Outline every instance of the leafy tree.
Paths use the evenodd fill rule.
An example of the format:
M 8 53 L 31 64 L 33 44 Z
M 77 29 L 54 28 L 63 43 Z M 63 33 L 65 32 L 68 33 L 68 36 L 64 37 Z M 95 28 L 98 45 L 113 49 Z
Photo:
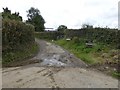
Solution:
M 13 20 L 22 21 L 22 17 L 20 15 L 19 17 L 19 12 L 11 13 L 11 9 L 10 11 L 7 7 L 5 8 L 3 8 L 3 10 L 2 15 L 3 19 L 8 19 Z
M 43 18 L 41 14 L 40 16 L 40 11 L 39 10 L 34 8 L 35 7 L 32 7 L 27 11 L 28 15 L 27 13 L 28 20 L 26 22 L 31 24 L 34 25 L 35 29 L 35 31 L 44 31 L 45 28 L 44 23 L 45 25 L 45 20 Z
M 60 31 L 64 32 L 67 28 L 68 27 L 64 25 L 60 25 L 57 30 Z
M 84 29 L 92 29 L 93 27 L 93 25 L 87 24 L 83 24 L 82 27 Z

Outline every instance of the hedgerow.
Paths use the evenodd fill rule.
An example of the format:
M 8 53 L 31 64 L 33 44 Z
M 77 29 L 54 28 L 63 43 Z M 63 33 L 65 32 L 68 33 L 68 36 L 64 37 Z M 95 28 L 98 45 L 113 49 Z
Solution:
M 119 42 L 120 38 L 120 30 L 115 29 L 111 29 L 99 28 L 95 28 L 91 29 L 75 29 L 77 30 L 72 29 L 68 29 L 65 34 L 65 37 L 70 38 L 77 37 L 85 39 L 92 41 L 103 43 L 105 44 L 116 45 L 117 48 L 120 48 Z
M 2 27 L 3 25 L 2 30 L 2 37 L 3 41 L 2 39 L 3 43 L 3 51 L 7 50 L 11 50 L 18 49 L 18 48 L 21 44 L 23 45 L 24 43 L 24 45 L 29 43 L 29 44 L 33 42 L 34 42 L 34 27 L 31 25 L 26 25 L 25 23 L 12 20 L 3 20 L 2 25 L 3 23 Z
M 62 38 L 67 38 L 76 39 L 74 38 L 84 39 L 88 41 L 93 41 L 98 43 L 98 42 L 111 45 L 113 45 L 115 46 L 113 47 L 120 48 L 120 43 L 119 45 L 120 39 L 120 30 L 115 29 L 103 28 L 94 28 L 90 29 L 68 29 L 64 32 L 54 31 L 55 32 L 51 31 L 45 32 L 40 32 L 35 34 L 36 36 L 37 37 L 41 39 L 47 39 L 52 40 L 52 39 L 54 40 Z
M 13 53 L 19 51 L 23 51 L 27 48 L 30 48 L 30 44 L 31 46 L 34 45 L 35 41 L 34 34 L 34 26 L 30 25 L 31 24 L 26 24 L 20 21 L 18 21 L 7 19 L 3 19 L 2 24 L 2 49 L 3 63 L 4 61 L 4 60 L 7 56 L 9 53 Z
M 47 31 L 49 32 L 45 31 L 47 32 L 36 32 L 35 35 L 37 38 L 49 40 L 54 40 L 59 39 L 64 37 L 64 33 L 63 32 L 53 31 Z

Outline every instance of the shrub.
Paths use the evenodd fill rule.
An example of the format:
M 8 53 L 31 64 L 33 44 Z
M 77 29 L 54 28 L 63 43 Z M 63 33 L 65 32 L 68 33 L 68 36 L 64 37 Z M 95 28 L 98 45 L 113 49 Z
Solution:
M 34 27 L 32 25 L 26 24 L 20 21 L 11 20 L 7 19 L 4 19 L 2 25 L 3 26 L 2 31 L 2 47 L 3 45 L 2 50 L 3 59 L 9 57 L 9 60 L 7 61 L 11 61 L 13 60 L 15 55 L 14 55 L 15 53 L 14 52 L 26 50 L 28 48 L 30 48 L 29 45 L 33 45 L 35 41 L 34 34 Z
M 3 25 L 2 34 L 3 47 L 3 51 L 14 50 L 19 49 L 20 45 L 33 43 L 34 41 L 34 27 L 31 25 L 26 24 L 22 22 L 11 20 L 6 19 L 8 20 L 3 20 L 3 23 L 2 27 Z

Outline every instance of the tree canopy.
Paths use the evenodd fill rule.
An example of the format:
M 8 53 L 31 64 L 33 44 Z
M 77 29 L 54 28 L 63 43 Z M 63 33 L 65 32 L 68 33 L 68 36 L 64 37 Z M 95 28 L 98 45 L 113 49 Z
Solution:
M 63 31 L 67 29 L 67 26 L 63 25 L 60 25 L 57 30 L 59 31 Z
M 35 7 L 32 7 L 27 11 L 28 15 L 27 13 L 28 20 L 26 22 L 31 24 L 34 25 L 35 29 L 35 31 L 44 31 L 45 27 L 44 25 L 45 23 L 44 17 L 43 19 L 42 15 L 40 15 L 40 11 L 39 10 L 34 8 Z
M 10 11 L 7 7 L 5 8 L 3 8 L 3 10 L 2 15 L 3 19 L 7 19 L 19 21 L 22 21 L 22 17 L 20 15 L 19 17 L 19 12 L 11 13 L 11 9 Z
M 93 27 L 93 25 L 87 24 L 83 24 L 82 27 L 84 29 L 92 29 Z

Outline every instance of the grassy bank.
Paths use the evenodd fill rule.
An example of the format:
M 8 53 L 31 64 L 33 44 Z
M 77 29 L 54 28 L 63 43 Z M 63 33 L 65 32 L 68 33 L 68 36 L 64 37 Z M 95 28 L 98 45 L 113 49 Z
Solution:
M 115 72 L 113 69 L 117 69 L 118 61 L 118 54 L 119 50 L 113 49 L 115 48 L 110 46 L 110 45 L 99 43 L 94 43 L 93 47 L 91 48 L 86 47 L 85 41 L 84 39 L 78 40 L 73 40 L 75 39 L 68 41 L 64 39 L 59 40 L 55 41 L 55 43 L 61 46 L 69 51 L 82 60 L 86 63 L 90 65 L 91 66 L 98 65 L 97 68 L 100 67 L 100 69 L 104 67 L 107 72 L 110 69 L 112 71 L 108 74 L 112 74 L 111 75 L 118 78 L 119 76 L 120 78 L 120 73 L 115 70 Z M 108 70 L 106 70 L 106 67 L 109 67 L 109 66 L 113 68 L 112 69 L 110 68 Z M 103 68 L 102 70 L 104 71 Z
M 89 64 L 94 64 L 100 62 L 102 62 L 101 58 L 98 58 L 99 52 L 104 50 L 105 51 L 107 52 L 108 50 L 108 48 L 105 48 L 107 47 L 101 44 L 101 45 L 96 44 L 96 46 L 95 44 L 93 48 L 86 48 L 85 42 L 82 40 L 80 42 L 76 43 L 73 41 L 67 41 L 63 39 L 62 39 L 57 41 L 54 43 L 58 44 L 68 50 L 74 54 L 78 57 L 85 62 Z
M 21 61 L 25 59 L 35 55 L 38 51 L 39 49 L 37 48 L 39 48 L 37 44 L 35 43 L 36 44 L 27 45 L 26 47 L 22 46 L 20 47 L 22 48 L 24 48 L 18 51 L 9 52 L 5 54 L 3 54 L 2 62 L 3 66 L 6 66 L 14 62 L 18 61 L 22 60 Z

